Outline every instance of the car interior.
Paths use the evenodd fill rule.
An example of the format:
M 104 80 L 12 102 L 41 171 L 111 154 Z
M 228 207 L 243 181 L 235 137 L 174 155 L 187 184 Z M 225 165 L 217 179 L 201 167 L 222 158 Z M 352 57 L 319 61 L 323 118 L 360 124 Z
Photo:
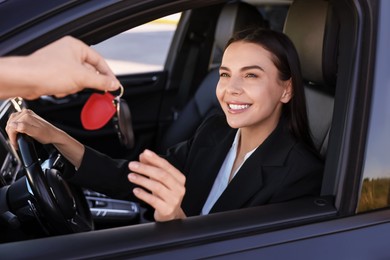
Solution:
M 215 95 L 215 87 L 219 78 L 218 67 L 225 44 L 233 33 L 249 26 L 258 26 L 282 31 L 290 37 L 297 49 L 300 58 L 305 86 L 306 100 L 309 122 L 314 142 L 325 162 L 328 160 L 327 152 L 332 134 L 333 114 L 335 102 L 337 76 L 338 72 L 340 23 L 338 15 L 333 10 L 330 2 L 322 0 L 294 0 L 272 5 L 268 3 L 256 6 L 249 1 L 235 1 L 183 12 L 163 71 L 129 76 L 118 76 L 126 90 L 123 97 L 131 112 L 131 129 L 134 129 L 135 143 L 133 148 L 129 149 L 120 144 L 113 122 L 98 131 L 90 132 L 83 130 L 78 119 L 82 107 L 92 92 L 89 91 L 60 99 L 45 96 L 38 100 L 28 101 L 15 100 L 10 103 L 3 102 L 1 109 L 4 114 L 8 114 L 20 107 L 26 106 L 82 142 L 115 158 L 135 159 L 142 150 L 148 148 L 163 153 L 167 148 L 190 137 L 205 118 L 221 111 Z M 145 223 L 153 221 L 140 203 L 113 199 L 92 190 L 82 189 L 92 215 L 95 229 L 101 229 Z M 17 233 L 21 225 L 9 210 L 2 211 L 0 227 L 6 231 L 0 241 L 9 241 L 47 235 L 51 231 L 43 232 L 28 228 Z M 333 188 L 324 188 L 322 202 L 300 213 L 277 221 L 299 223 L 299 220 L 323 218 L 322 211 L 329 215 L 334 214 L 333 201 L 334 197 Z M 9 151 L 11 169 L 8 177 L 2 177 L 2 186 L 8 185 L 20 177 L 22 166 L 17 163 L 17 153 L 10 148 L 6 140 L 1 140 Z M 92 44 L 103 40 L 85 33 L 83 38 Z M 259 217 L 266 220 L 260 225 L 275 224 L 275 216 Z M 333 176 L 326 176 L 324 185 L 334 185 Z M 29 214 L 17 212 L 27 218 L 28 225 L 32 225 Z M 0 197 L 6 197 L 7 190 L 1 189 Z M 6 122 L 2 114 L 1 126 L 3 130 Z M 9 204 L 5 201 L 0 201 L 1 208 Z M 124 30 L 128 28 L 124 26 L 116 30 Z M 37 226 L 46 226 L 39 222 Z M 204 20 L 205 15 L 211 18 Z M 321 203 L 328 204 L 328 208 Z
M 333 112 L 336 78 L 337 68 L 338 42 L 337 38 L 338 28 L 337 22 L 328 3 L 324 1 L 314 1 L 310 4 L 304 3 L 304 1 L 294 1 L 290 8 L 285 22 L 284 31 L 292 40 L 296 48 L 300 58 L 303 76 L 305 83 L 305 91 L 309 123 L 313 137 L 314 143 L 322 156 L 326 155 L 327 144 L 331 127 Z

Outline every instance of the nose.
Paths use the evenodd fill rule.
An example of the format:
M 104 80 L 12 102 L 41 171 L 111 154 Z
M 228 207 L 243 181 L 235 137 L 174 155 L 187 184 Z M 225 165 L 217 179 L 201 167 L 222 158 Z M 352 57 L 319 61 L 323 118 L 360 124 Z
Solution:
M 227 82 L 226 87 L 226 91 L 230 94 L 239 94 L 241 93 L 243 89 L 242 88 L 242 83 L 243 83 L 241 79 L 236 77 L 231 77 L 229 81 Z

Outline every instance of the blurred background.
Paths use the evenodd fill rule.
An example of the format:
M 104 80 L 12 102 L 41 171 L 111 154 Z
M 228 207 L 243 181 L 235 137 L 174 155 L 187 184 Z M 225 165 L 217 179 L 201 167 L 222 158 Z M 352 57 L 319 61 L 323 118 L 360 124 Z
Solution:
M 178 13 L 159 19 L 124 32 L 118 35 L 96 45 L 91 46 L 96 50 L 105 58 L 116 75 L 147 72 L 158 70 L 162 69 L 165 62 L 170 44 L 179 19 L 180 19 L 180 13 Z

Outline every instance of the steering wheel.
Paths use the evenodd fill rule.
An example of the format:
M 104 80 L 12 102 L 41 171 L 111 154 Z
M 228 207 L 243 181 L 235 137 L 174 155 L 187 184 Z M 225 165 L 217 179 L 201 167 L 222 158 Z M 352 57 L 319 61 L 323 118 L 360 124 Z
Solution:
M 18 134 L 17 141 L 19 149 L 21 160 L 26 171 L 27 184 L 32 192 L 35 199 L 32 203 L 32 209 L 37 211 L 36 217 L 48 234 L 64 234 L 81 232 L 93 230 L 94 227 L 92 215 L 85 197 L 81 189 L 67 182 L 62 176 L 65 171 L 75 171 L 75 169 L 54 147 L 50 157 L 55 158 L 55 162 L 49 164 L 49 168 L 43 170 L 41 164 L 35 145 L 35 140 L 24 134 Z

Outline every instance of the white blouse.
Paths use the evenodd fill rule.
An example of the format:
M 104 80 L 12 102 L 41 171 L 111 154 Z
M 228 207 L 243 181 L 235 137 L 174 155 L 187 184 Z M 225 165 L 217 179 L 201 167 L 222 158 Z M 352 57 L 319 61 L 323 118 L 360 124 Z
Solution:
M 204 215 L 208 214 L 215 203 L 226 188 L 229 183 L 229 179 L 230 175 L 237 153 L 237 149 L 240 136 L 240 129 L 238 129 L 231 147 L 224 161 L 214 182 L 213 186 L 205 203 L 202 210 L 201 214 Z M 243 161 L 236 170 L 233 174 L 232 180 L 246 160 L 257 148 L 256 148 L 246 154 Z

